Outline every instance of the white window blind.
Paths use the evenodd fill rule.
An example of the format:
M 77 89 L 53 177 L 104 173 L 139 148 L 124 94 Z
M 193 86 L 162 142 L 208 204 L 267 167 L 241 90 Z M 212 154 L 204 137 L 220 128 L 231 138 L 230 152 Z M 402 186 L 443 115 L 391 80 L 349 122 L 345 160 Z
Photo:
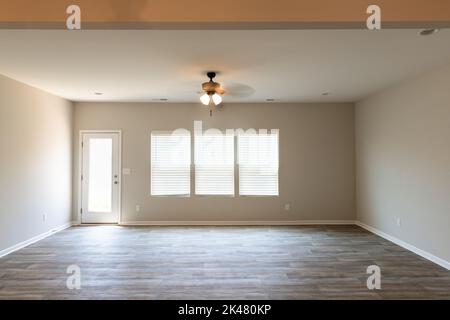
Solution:
M 230 133 L 224 134 L 220 132 L 210 133 L 207 130 L 204 134 L 195 134 L 195 192 L 199 195 L 234 195 L 234 134 Z
M 151 137 L 151 195 L 158 196 L 185 195 L 190 195 L 190 174 L 191 152 L 191 140 L 189 131 L 185 130 L 179 130 L 172 132 L 152 132 Z
M 278 129 L 273 129 L 268 133 L 243 133 L 238 135 L 238 154 L 239 176 L 239 194 L 251 196 L 276 196 L 279 194 L 278 181 L 279 158 L 278 133 Z

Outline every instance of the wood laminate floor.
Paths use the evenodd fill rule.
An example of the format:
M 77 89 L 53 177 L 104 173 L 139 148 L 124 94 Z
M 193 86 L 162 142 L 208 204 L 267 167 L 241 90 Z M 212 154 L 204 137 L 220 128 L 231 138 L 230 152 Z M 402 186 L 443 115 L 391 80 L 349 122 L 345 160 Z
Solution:
M 450 272 L 398 246 L 355 226 L 239 227 L 145 227 L 85 226 L 70 228 L 0 259 L 0 299 L 450 299 Z M 370 265 L 378 265 L 381 269 L 381 290 L 369 291 L 366 286 L 366 268 Z M 66 286 L 67 277 L 66 270 L 69 265 L 78 265 L 81 269 L 81 290 L 69 290 Z

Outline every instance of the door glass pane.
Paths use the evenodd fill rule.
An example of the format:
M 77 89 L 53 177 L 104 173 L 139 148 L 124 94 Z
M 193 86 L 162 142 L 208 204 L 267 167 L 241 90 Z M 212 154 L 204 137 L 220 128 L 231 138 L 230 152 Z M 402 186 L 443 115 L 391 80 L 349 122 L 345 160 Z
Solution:
M 89 181 L 88 208 L 89 212 L 112 212 L 112 138 L 93 138 L 89 140 Z

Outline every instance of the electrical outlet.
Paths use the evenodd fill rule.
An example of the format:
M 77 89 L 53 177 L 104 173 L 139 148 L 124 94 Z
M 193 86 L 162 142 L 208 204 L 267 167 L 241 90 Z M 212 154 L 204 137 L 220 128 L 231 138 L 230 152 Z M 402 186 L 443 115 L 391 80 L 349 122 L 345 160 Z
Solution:
M 140 205 L 136 205 L 135 210 L 137 211 L 135 212 L 140 212 Z
M 397 218 L 396 221 L 397 226 L 400 227 L 401 227 L 401 223 L 402 225 L 401 220 L 400 218 Z
M 291 207 L 289 203 L 287 204 L 285 204 L 284 207 L 285 211 L 290 211 L 291 209 Z
M 42 216 L 42 220 L 45 222 L 47 219 L 47 213 L 43 213 Z

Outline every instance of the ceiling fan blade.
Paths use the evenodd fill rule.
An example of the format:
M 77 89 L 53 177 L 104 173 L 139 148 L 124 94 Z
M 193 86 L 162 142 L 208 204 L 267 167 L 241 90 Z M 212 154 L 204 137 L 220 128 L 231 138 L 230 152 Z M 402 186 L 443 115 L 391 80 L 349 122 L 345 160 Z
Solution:
M 225 91 L 222 87 L 218 87 L 217 89 L 216 87 L 216 93 L 223 95 L 225 92 Z
M 223 87 L 226 87 L 226 95 L 233 97 L 238 97 L 243 98 L 248 97 L 254 94 L 255 93 L 255 89 L 247 85 L 238 83 L 230 83 Z

